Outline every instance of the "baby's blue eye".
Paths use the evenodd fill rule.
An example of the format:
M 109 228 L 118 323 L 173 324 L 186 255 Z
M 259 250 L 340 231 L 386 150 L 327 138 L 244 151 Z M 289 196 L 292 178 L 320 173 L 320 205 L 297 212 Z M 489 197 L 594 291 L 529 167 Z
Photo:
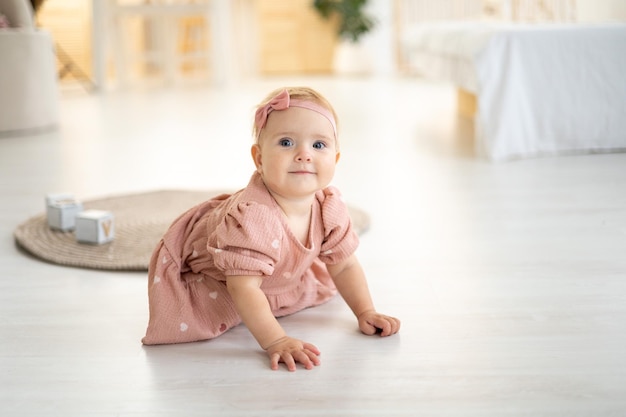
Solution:
M 279 145 L 283 147 L 288 147 L 292 145 L 292 143 L 291 139 L 285 138 L 284 138 L 279 141 Z
M 327 146 L 326 145 L 324 142 L 318 141 L 313 144 L 313 148 L 318 149 L 323 149 Z

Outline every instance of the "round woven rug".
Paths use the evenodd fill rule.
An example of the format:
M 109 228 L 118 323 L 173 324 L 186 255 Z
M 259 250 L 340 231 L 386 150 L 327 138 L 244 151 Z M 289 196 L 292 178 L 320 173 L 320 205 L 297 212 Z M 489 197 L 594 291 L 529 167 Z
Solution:
M 172 222 L 181 214 L 193 206 L 213 197 L 228 191 L 202 191 L 164 190 L 137 194 L 123 195 L 82 202 L 85 209 L 94 209 L 111 211 L 114 215 L 115 229 L 115 239 L 111 242 L 100 245 L 78 243 L 73 232 L 65 232 L 53 230 L 48 227 L 45 213 L 31 218 L 17 227 L 14 233 L 17 244 L 31 254 L 40 259 L 57 264 L 76 267 L 110 270 L 128 270 L 143 271 L 147 270 L 152 252 L 160 239 Z M 348 205 L 355 229 L 361 235 L 369 226 L 369 216 L 363 211 Z

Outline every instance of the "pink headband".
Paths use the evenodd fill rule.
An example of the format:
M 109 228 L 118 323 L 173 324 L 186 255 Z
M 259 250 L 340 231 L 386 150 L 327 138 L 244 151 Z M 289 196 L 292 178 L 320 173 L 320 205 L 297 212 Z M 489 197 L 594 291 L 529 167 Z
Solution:
M 258 109 L 255 114 L 255 124 L 258 136 L 261 130 L 265 126 L 268 117 L 271 112 L 275 110 L 285 110 L 291 107 L 298 107 L 308 109 L 316 112 L 324 116 L 331 124 L 336 138 L 337 134 L 336 124 L 332 113 L 327 109 L 312 101 L 309 101 L 297 99 L 291 99 L 287 90 L 286 89 L 275 96 L 266 104 Z

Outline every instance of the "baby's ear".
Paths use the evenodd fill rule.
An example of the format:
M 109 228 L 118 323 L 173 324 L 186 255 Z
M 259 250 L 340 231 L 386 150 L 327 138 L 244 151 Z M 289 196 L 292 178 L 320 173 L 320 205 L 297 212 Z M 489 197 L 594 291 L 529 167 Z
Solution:
M 339 152 L 337 152 L 336 155 L 336 163 L 338 163 L 340 158 L 341 153 Z
M 261 150 L 259 145 L 258 144 L 254 144 L 251 148 L 251 155 L 255 164 L 255 165 L 258 170 L 261 166 Z

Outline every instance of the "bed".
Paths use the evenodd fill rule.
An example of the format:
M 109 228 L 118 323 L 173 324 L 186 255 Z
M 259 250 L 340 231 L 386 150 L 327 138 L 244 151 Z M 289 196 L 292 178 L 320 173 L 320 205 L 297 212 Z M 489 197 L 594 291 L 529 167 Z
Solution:
M 410 13 L 403 13 L 403 23 L 398 38 L 402 61 L 407 68 L 424 76 L 448 81 L 459 88 L 460 106 L 474 118 L 476 154 L 490 160 L 501 161 L 541 155 L 617 151 L 626 150 L 626 23 L 582 24 L 573 22 L 569 12 L 551 13 L 565 18 L 561 20 L 521 21 L 519 12 L 509 10 L 505 18 L 484 20 L 483 9 L 467 7 L 462 18 L 427 20 L 425 10 L 420 10 L 418 22 L 410 22 Z M 402 0 L 406 7 L 424 3 L 419 0 Z M 477 13 L 481 14 L 480 20 L 475 19 Z

